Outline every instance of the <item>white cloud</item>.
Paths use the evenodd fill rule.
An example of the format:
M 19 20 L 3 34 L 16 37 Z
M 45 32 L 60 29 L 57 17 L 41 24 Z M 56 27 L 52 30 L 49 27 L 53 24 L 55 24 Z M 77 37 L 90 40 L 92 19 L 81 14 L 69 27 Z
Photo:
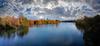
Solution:
M 48 18 L 51 16 L 55 16 L 53 17 L 58 16 L 72 16 L 70 17 L 74 16 L 77 16 L 81 14 L 83 11 L 83 15 L 84 14 L 89 15 L 94 14 L 94 12 L 92 8 L 88 5 L 83 2 L 82 4 L 81 0 L 9 0 L 8 7 L 6 8 L 10 7 L 8 8 L 12 10 L 8 10 L 8 12 L 4 14 L 8 14 L 10 11 L 10 14 L 14 15 L 18 15 L 33 16 L 38 16 L 36 17 L 40 16 L 40 18 L 42 18 L 41 15 L 45 17 L 50 16 Z M 88 13 L 85 9 L 88 9 L 92 11 L 89 11 L 89 14 Z M 32 10 L 29 11 L 25 11 L 30 8 Z M 87 7 L 84 7 L 85 6 Z M 84 13 L 85 12 L 87 13 Z

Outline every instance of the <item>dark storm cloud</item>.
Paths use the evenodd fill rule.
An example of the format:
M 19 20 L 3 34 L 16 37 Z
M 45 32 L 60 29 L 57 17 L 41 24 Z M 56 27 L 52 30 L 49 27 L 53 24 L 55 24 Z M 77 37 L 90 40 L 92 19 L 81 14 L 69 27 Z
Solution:
M 100 13 L 100 0 L 96 0 L 96 2 L 97 6 L 95 7 L 94 7 L 97 11 L 98 12 Z
M 16 2 L 22 2 L 22 4 L 30 4 L 34 1 L 32 0 L 16 0 Z
M 95 0 L 96 2 L 100 4 L 100 0 Z
M 2 8 L 6 5 L 4 3 L 6 2 L 4 0 L 0 0 L 0 8 Z
M 97 12 L 100 11 L 100 0 L 86 0 L 86 2 L 92 6 Z
M 43 0 L 43 3 L 46 4 L 49 2 L 53 1 L 53 2 L 57 3 L 57 0 Z
M 5 14 L 7 9 L 8 11 L 8 7 L 7 0 L 0 0 L 0 15 L 4 14 L 4 12 Z

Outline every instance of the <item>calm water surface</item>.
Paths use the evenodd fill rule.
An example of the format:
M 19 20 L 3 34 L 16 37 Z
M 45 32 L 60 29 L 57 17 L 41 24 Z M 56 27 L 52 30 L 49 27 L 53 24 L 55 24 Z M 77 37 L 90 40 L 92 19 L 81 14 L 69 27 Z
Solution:
M 75 25 L 75 23 L 61 23 L 57 25 L 49 25 L 51 24 L 45 25 L 34 26 L 30 28 L 29 28 L 26 34 L 23 35 L 25 36 L 19 36 L 18 34 L 14 33 L 11 37 L 7 38 L 6 36 L 0 36 L 0 46 L 84 46 L 83 43 L 83 33 L 78 30 Z

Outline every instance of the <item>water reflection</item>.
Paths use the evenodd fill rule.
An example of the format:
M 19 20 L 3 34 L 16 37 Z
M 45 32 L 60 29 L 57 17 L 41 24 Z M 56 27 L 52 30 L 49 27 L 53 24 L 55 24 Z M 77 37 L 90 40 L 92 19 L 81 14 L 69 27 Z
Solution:
M 100 23 L 98 26 L 98 24 L 94 26 L 89 28 L 90 29 L 83 29 L 85 30 L 84 33 L 83 39 L 84 39 L 85 46 L 100 46 Z
M 84 34 L 83 38 L 84 40 L 85 46 L 100 46 L 100 23 L 99 19 L 100 21 L 100 16 L 96 16 L 92 18 L 86 18 L 83 20 L 82 20 L 78 23 L 76 23 L 77 28 L 80 29 L 81 29 L 81 30 Z M 81 24 L 81 22 L 82 22 L 82 23 Z
M 18 37 L 23 37 L 25 34 L 26 36 L 29 30 L 29 28 L 34 27 L 44 27 L 45 25 L 32 25 L 34 26 L 30 25 L 32 26 L 27 27 L 29 26 L 22 26 L 17 29 L 13 29 L 5 30 L 0 30 L 0 37 L 11 38 L 16 36 L 14 35 L 20 36 Z M 50 25 L 56 27 L 59 25 L 57 24 L 46 24 L 46 25 Z
M 33 39 L 34 39 L 33 45 L 35 43 L 36 46 L 38 44 L 38 46 L 41 45 L 41 46 L 83 46 L 83 39 L 82 39 L 82 35 L 80 31 L 77 30 L 76 26 L 74 25 L 75 23 L 61 23 L 57 25 L 57 27 L 55 27 L 54 25 L 41 25 L 41 26 L 35 28 L 34 27 L 30 29 L 30 32 L 31 32 L 30 35 L 35 35 L 33 36 L 34 37 Z M 36 44 L 36 42 L 39 42 Z M 35 42 L 35 41 L 37 41 Z M 33 33 L 32 33 L 33 32 Z M 31 33 L 32 33 L 32 34 Z
M 43 27 L 47 25 L 55 27 L 58 27 L 59 24 L 44 24 L 40 25 L 34 25 L 30 27 Z
M 10 34 L 9 37 L 5 36 L 3 32 L 0 38 L 0 46 L 83 46 L 83 41 L 82 36 L 83 36 L 81 32 L 77 30 L 76 25 L 75 27 L 75 23 L 61 23 L 57 25 L 53 24 L 55 25 L 50 24 L 38 25 L 33 25 L 33 27 L 27 27 L 29 28 L 25 27 L 21 28 L 18 30 L 11 30 L 11 33 Z M 6 33 L 7 36 L 9 33 L 7 32 L 6 31 L 7 35 Z M 7 37 L 7 39 L 4 38 Z
M 28 33 L 28 27 L 20 27 L 22 28 L 17 30 L 17 29 L 4 30 L 0 30 L 0 37 L 9 38 L 15 37 L 15 35 L 17 35 L 21 37 L 22 37 Z

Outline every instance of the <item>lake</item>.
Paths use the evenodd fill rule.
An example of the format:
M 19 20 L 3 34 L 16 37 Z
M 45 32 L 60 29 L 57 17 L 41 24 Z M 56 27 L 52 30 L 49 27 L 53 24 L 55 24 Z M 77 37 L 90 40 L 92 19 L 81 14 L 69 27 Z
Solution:
M 36 25 L 32 27 L 28 28 L 30 29 L 25 28 L 24 31 L 20 31 L 14 32 L 13 31 L 9 33 L 5 32 L 7 33 L 2 33 L 1 31 L 0 36 L 0 46 L 84 46 L 83 33 L 79 30 L 77 28 L 75 24 L 76 23 L 65 22 L 67 23 L 60 23 L 56 25 L 49 24 L 45 25 Z

